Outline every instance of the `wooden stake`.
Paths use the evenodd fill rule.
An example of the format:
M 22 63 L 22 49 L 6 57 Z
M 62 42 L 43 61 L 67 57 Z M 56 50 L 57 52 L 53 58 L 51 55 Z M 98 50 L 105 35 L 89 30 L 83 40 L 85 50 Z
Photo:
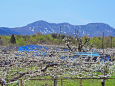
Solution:
M 61 86 L 63 86 L 63 80 L 61 78 Z
M 23 86 L 23 82 L 21 78 L 20 81 L 20 85 Z

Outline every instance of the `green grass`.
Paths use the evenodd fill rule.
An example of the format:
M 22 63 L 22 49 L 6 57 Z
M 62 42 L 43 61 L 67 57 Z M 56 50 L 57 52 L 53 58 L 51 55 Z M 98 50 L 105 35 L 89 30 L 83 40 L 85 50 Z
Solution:
M 47 84 L 47 86 L 53 86 L 54 82 L 55 81 L 49 80 L 44 80 L 46 81 L 42 80 L 43 81 L 39 80 L 35 80 L 33 81 L 28 81 L 24 83 L 24 86 L 45 86 L 43 85 Z M 90 79 L 92 80 L 83 80 L 81 81 L 83 86 L 101 86 L 101 80 L 96 80 Z M 80 86 L 80 80 L 63 80 L 63 84 L 62 82 L 63 86 Z M 105 82 L 105 86 L 115 86 L 115 84 L 114 80 L 106 80 Z M 57 86 L 61 86 L 61 80 L 58 80 L 57 82 Z
M 65 81 L 65 78 L 62 82 L 63 86 L 80 86 L 80 81 L 82 84 L 82 86 L 101 86 L 101 83 L 102 79 L 97 79 L 99 80 L 95 79 L 84 79 L 82 80 L 78 79 L 80 80 L 76 79 L 75 80 L 67 79 Z M 43 85 L 47 84 L 47 86 L 53 86 L 54 85 L 54 81 L 52 80 L 30 80 L 24 81 L 23 79 L 23 86 L 45 86 Z M 115 79 L 114 79 L 109 79 L 105 81 L 105 86 L 115 86 L 115 81 L 114 83 Z M 36 77 L 36 79 L 42 79 L 40 78 L 45 79 L 51 79 L 51 77 L 50 76 L 46 76 L 44 77 Z M 61 79 L 60 79 L 58 80 L 57 81 L 57 86 L 61 86 Z M 14 83 L 7 85 L 10 86 L 17 86 L 16 83 L 18 82 L 14 82 Z M 115 76 L 112 76 L 112 78 L 114 78 Z M 19 86 L 21 86 L 20 84 Z
M 64 86 L 80 86 L 80 81 L 82 84 L 82 86 L 102 86 L 101 83 L 102 79 L 82 79 L 84 80 L 76 79 L 75 80 L 67 79 L 66 80 L 64 79 L 61 84 L 61 79 L 60 79 L 58 80 L 57 81 L 57 86 L 61 86 L 62 83 L 63 85 Z M 24 81 L 23 79 L 23 86 L 45 86 L 46 83 L 47 85 L 48 86 L 54 86 L 54 81 L 52 80 L 30 80 Z M 114 83 L 115 79 L 109 79 L 105 81 L 105 86 L 115 86 L 115 81 Z M 51 79 L 51 77 L 49 76 L 46 76 L 42 77 L 36 77 L 33 79 L 37 78 L 35 79 Z M 114 75 L 110 78 L 115 78 L 115 73 L 112 74 Z M 8 85 L 9 86 L 13 86 L 17 83 L 12 84 Z M 20 84 L 19 86 L 21 86 Z

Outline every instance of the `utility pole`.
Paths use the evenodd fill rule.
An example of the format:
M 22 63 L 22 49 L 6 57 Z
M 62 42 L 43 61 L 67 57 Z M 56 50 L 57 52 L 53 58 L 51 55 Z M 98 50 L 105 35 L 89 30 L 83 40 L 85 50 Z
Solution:
M 61 30 L 62 32 L 61 27 L 60 25 L 59 36 L 60 43 L 58 44 L 61 44 Z
M 78 43 L 76 43 L 78 39 L 77 40 L 78 36 L 78 32 L 75 28 L 75 45 Z
M 61 30 L 62 32 L 61 27 L 60 25 L 60 27 L 60 30 L 59 35 L 61 35 Z
M 76 28 L 75 30 L 75 37 L 77 35 Z
M 75 29 L 75 38 L 77 38 L 78 34 L 78 30 Z
M 103 33 L 102 40 L 102 44 L 103 54 L 104 56 L 104 31 Z
M 112 36 L 110 36 L 111 42 L 111 49 L 112 47 Z

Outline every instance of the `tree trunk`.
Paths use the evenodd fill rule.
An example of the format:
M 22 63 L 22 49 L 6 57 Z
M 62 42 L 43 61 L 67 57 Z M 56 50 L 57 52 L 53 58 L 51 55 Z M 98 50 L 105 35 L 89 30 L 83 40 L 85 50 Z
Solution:
M 82 79 L 80 79 L 79 82 L 80 86 L 82 86 Z
M 57 79 L 54 79 L 54 86 L 57 86 Z
M 101 86 L 105 86 L 105 80 L 103 79 L 101 83 L 103 85 Z

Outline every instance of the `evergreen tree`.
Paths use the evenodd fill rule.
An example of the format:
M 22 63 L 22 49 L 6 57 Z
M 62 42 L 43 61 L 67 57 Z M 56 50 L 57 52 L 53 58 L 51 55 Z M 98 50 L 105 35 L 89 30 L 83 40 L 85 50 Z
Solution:
M 3 43 L 1 36 L 0 39 L 0 45 L 4 44 Z
M 16 40 L 14 36 L 14 34 L 12 34 L 10 41 L 12 44 L 16 44 Z

